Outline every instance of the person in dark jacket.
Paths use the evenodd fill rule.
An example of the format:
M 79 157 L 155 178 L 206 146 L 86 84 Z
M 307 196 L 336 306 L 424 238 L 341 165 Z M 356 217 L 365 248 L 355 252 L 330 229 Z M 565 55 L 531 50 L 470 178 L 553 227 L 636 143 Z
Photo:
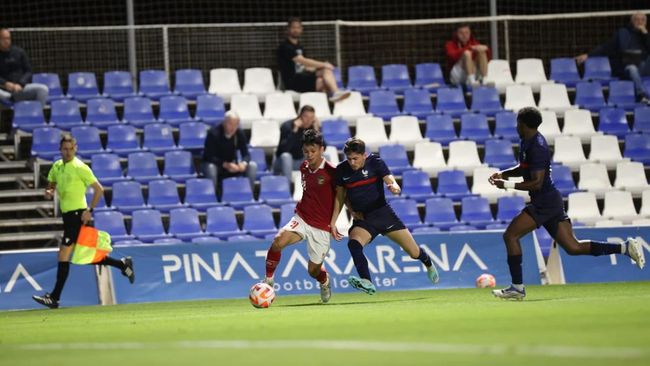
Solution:
M 644 90 L 642 76 L 650 76 L 650 38 L 647 28 L 647 18 L 645 14 L 639 12 L 632 15 L 630 19 L 630 23 L 624 27 L 619 28 L 613 36 L 605 43 L 599 46 L 587 54 L 578 55 L 576 58 L 577 63 L 581 64 L 586 61 L 589 57 L 596 56 L 604 56 L 608 57 L 612 68 L 612 72 L 614 76 L 626 78 L 634 82 L 638 100 L 647 104 L 650 103 L 650 91 Z
M 274 174 L 282 174 L 291 182 L 291 174 L 293 170 L 299 170 L 301 165 L 304 161 L 302 146 L 302 140 L 303 132 L 308 129 L 312 129 L 320 130 L 320 123 L 316 117 L 314 108 L 309 105 L 304 105 L 300 110 L 298 117 L 292 120 L 287 121 L 282 124 L 280 130 L 280 141 L 276 151 L 276 157 L 273 166 Z
M 11 101 L 36 100 L 40 101 L 43 106 L 47 103 L 48 91 L 47 85 L 31 83 L 32 75 L 31 66 L 26 53 L 22 48 L 12 45 L 11 38 L 11 32 L 6 28 L 0 28 L 0 100 Z
M 481 44 L 473 35 L 469 24 L 461 24 L 456 27 L 451 39 L 445 43 L 445 52 L 447 60 L 447 69 L 449 73 L 450 82 L 455 85 L 460 85 L 464 84 L 471 85 L 481 81 L 487 74 L 487 65 L 491 54 L 488 46 Z
M 204 176 L 212 180 L 217 187 L 224 178 L 246 175 L 249 179 L 252 187 L 253 187 L 257 171 L 257 166 L 255 162 L 250 160 L 250 156 L 244 131 L 239 128 L 240 117 L 233 111 L 228 111 L 222 124 L 216 126 L 210 129 L 206 137 L 202 161 L 202 169 Z M 239 151 L 240 157 L 237 154 Z

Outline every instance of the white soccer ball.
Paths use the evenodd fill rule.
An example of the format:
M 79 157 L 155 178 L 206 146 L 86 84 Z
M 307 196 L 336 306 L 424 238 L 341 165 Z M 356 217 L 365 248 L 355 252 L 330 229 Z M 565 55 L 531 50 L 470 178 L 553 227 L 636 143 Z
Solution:
M 256 308 L 266 308 L 270 307 L 273 302 L 275 298 L 275 293 L 273 287 L 265 283 L 257 283 L 251 287 L 249 294 L 249 299 L 251 304 Z
M 496 285 L 496 281 L 493 275 L 485 273 L 476 278 L 476 287 L 479 288 L 494 288 Z

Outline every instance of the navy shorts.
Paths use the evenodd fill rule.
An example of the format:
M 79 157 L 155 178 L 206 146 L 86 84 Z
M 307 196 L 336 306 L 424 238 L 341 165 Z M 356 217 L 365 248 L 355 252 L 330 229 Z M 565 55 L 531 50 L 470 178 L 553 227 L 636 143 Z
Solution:
M 81 216 L 85 209 L 70 211 L 62 214 L 63 224 L 64 229 L 62 245 L 65 246 L 69 246 L 76 243 L 82 224 Z
M 302 93 L 305 92 L 314 92 L 316 89 L 316 74 L 313 72 L 304 72 L 295 74 L 294 76 L 285 88 L 291 90 Z
M 364 214 L 364 220 L 359 220 L 355 219 L 349 231 L 350 232 L 356 227 L 362 228 L 370 233 L 372 242 L 377 235 L 381 234 L 384 235 L 390 232 L 405 229 L 405 226 L 390 206 L 387 205 Z
M 564 209 L 564 203 L 561 195 L 558 191 L 557 193 L 544 198 L 541 205 L 539 202 L 532 202 L 525 207 L 523 211 L 529 214 L 534 220 L 538 228 L 543 225 L 551 237 L 555 239 L 559 223 L 563 221 L 570 221 Z

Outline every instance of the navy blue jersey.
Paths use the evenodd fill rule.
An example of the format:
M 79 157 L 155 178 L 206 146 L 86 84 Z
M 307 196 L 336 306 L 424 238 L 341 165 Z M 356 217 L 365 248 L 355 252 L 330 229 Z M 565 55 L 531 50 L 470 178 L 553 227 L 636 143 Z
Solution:
M 340 163 L 336 169 L 336 185 L 346 187 L 348 197 L 354 211 L 365 213 L 387 205 L 384 193 L 383 183 L 383 178 L 391 173 L 383 160 L 378 155 L 370 154 L 366 159 L 364 166 L 360 170 L 353 171 L 347 160 Z
M 540 203 L 548 197 L 552 197 L 556 194 L 557 190 L 554 185 L 550 174 L 551 158 L 551 152 L 543 135 L 538 132 L 535 136 L 530 139 L 521 141 L 518 160 L 519 160 L 519 166 L 522 171 L 522 175 L 525 181 L 530 181 L 532 178 L 531 173 L 535 171 L 545 170 L 545 175 L 543 183 L 539 191 L 530 191 L 529 194 L 533 203 Z

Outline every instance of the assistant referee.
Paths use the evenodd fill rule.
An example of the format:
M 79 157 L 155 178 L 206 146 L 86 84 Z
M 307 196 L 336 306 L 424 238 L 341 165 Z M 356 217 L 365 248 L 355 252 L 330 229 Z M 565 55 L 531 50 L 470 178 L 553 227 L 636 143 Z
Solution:
M 76 157 L 77 147 L 76 140 L 68 135 L 64 135 L 60 142 L 61 159 L 55 162 L 48 173 L 48 186 L 45 191 L 45 197 L 50 200 L 53 196 L 55 188 L 58 195 L 64 228 L 63 239 L 58 251 L 58 266 L 55 286 L 51 293 L 47 293 L 41 296 L 34 295 L 33 299 L 37 302 L 50 308 L 59 308 L 59 300 L 69 272 L 70 264 L 70 259 L 82 225 L 87 225 L 92 219 L 92 213 L 104 192 L 103 188 L 89 167 L 82 161 Z M 134 283 L 134 275 L 132 259 L 128 256 L 119 260 L 107 256 L 107 257 L 95 265 L 107 265 L 119 268 L 124 276 L 128 277 L 130 282 Z M 93 186 L 94 194 L 89 208 L 86 201 L 85 193 L 88 186 Z

